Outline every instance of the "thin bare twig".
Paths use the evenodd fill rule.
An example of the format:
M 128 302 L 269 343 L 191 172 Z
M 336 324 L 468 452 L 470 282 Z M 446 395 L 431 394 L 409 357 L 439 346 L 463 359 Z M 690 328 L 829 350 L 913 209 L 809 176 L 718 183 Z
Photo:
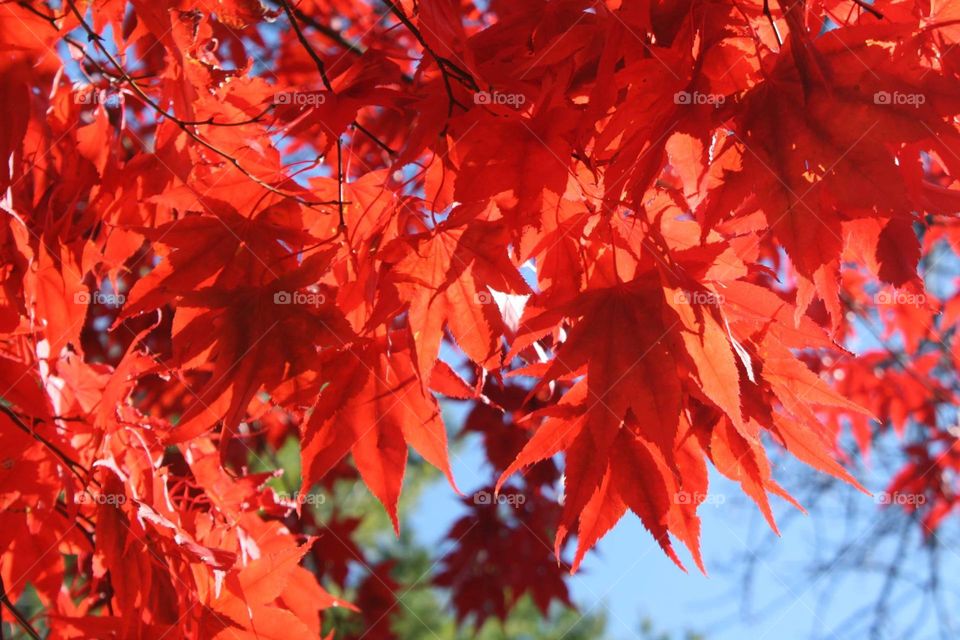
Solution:
M 416 39 L 427 53 L 436 63 L 440 71 L 448 99 L 448 105 L 447 118 L 451 117 L 455 105 L 467 111 L 467 107 L 457 100 L 453 93 L 452 85 L 450 81 L 451 76 L 464 86 L 473 91 L 480 91 L 479 87 L 469 72 L 463 69 L 448 59 L 436 53 L 427 42 L 419 30 L 399 7 L 391 0 L 383 0 L 388 8 Z
M 8 597 L 1 577 L 0 579 L 0 601 L 11 613 L 18 623 L 30 637 L 35 640 L 39 640 L 42 638 L 29 621 L 14 605 Z M 2 625 L 0 625 L 0 634 L 2 634 Z
M 96 482 L 87 469 L 64 453 L 61 449 L 31 428 L 25 423 L 17 413 L 7 406 L 0 404 L 0 412 L 5 413 L 16 426 L 42 444 L 64 463 L 69 470 L 79 479 L 85 483 L 88 481 Z
M 280 5 L 287 16 L 290 23 L 299 42 L 306 51 L 313 61 L 319 72 L 324 85 L 328 91 L 333 92 L 332 86 L 327 74 L 325 64 L 309 42 L 305 36 L 294 13 L 287 0 L 279 0 Z
M 234 156 L 220 149 L 192 130 L 193 125 L 168 112 L 152 99 L 126 71 L 117 59 L 102 45 L 101 38 L 90 26 L 76 7 L 74 0 L 67 0 L 68 5 L 71 11 L 77 19 L 81 27 L 87 34 L 88 38 L 108 61 L 112 64 L 122 78 L 133 90 L 137 96 L 163 117 L 174 123 L 192 139 L 197 143 L 223 158 L 249 179 L 269 191 L 276 194 L 312 208 L 322 205 L 332 205 L 337 203 L 329 201 L 314 201 L 306 199 L 278 188 L 266 182 L 246 169 Z
M 299 11 L 292 8 L 287 0 L 278 0 L 290 23 L 300 44 L 313 61 L 320 75 L 325 88 L 330 92 L 335 93 L 326 70 L 326 64 L 303 33 L 298 21 L 303 14 Z M 360 124 L 357 120 L 353 120 L 352 126 L 366 135 L 382 149 L 392 156 L 397 156 L 396 152 L 374 134 Z M 322 26 L 314 20 L 310 23 L 316 27 Z

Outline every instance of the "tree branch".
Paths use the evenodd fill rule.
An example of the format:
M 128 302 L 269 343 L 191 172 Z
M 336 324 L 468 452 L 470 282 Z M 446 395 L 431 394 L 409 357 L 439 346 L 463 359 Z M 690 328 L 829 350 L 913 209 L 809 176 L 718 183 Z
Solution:
M 282 190 L 266 182 L 246 169 L 234 156 L 220 149 L 202 137 L 190 128 L 195 125 L 181 119 L 168 112 L 146 94 L 142 88 L 129 75 L 119 62 L 100 42 L 101 38 L 90 26 L 76 7 L 74 0 L 67 0 L 68 6 L 79 22 L 80 26 L 87 34 L 89 39 L 116 69 L 122 78 L 134 91 L 140 98 L 160 115 L 174 123 L 185 133 L 197 143 L 225 159 L 249 179 L 269 191 L 282 197 L 291 199 L 303 205 L 314 208 L 320 205 L 332 205 L 336 202 L 324 201 L 312 201 Z
M 410 32 L 436 63 L 441 73 L 448 99 L 448 105 L 447 118 L 452 117 L 454 104 L 466 110 L 468 109 L 455 98 L 450 80 L 451 75 L 464 86 L 473 91 L 480 91 L 479 87 L 471 75 L 466 71 L 448 59 L 437 54 L 426 41 L 420 31 L 397 5 L 391 0 L 384 0 L 387 7 Z
M 7 406 L 0 404 L 0 412 L 6 414 L 16 426 L 42 444 L 64 463 L 72 473 L 85 483 L 89 481 L 96 482 L 87 469 L 71 458 L 55 445 L 25 424 L 18 414 Z
M 1 577 L 0 579 L 0 601 L 11 613 L 18 623 L 30 637 L 36 640 L 41 640 L 41 637 L 29 621 L 14 605 L 8 597 Z M 0 634 L 2 634 L 2 625 L 0 625 Z

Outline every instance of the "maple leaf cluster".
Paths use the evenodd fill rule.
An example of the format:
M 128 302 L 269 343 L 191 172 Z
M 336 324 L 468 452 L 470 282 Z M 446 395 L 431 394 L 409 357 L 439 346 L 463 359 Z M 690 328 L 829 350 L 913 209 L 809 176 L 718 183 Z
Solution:
M 411 450 L 455 484 L 441 404 L 468 406 L 463 432 L 479 433 L 495 476 L 449 535 L 460 546 L 444 560 L 435 584 L 451 589 L 458 616 L 501 617 L 526 593 L 541 608 L 570 601 L 557 564 L 568 539 L 577 538 L 570 570 L 628 510 L 637 516 L 666 554 L 682 567 L 678 542 L 701 569 L 699 508 L 712 468 L 739 484 L 775 529 L 769 495 L 794 500 L 772 477 L 771 447 L 859 487 L 838 460 L 840 438 L 849 430 L 865 453 L 879 426 L 896 428 L 909 460 L 887 490 L 923 494 L 924 524 L 933 530 L 955 508 L 956 434 L 941 417 L 957 400 L 953 335 L 960 312 L 953 290 L 931 294 L 917 271 L 954 254 L 960 203 L 960 4 L 903 0 L 709 1 L 303 0 L 22 2 L 0 4 L 0 452 L 0 576 L 10 619 L 31 628 L 12 606 L 30 585 L 43 605 L 52 637 L 317 638 L 323 608 L 359 609 L 373 627 L 397 604 L 389 560 L 377 565 L 352 605 L 326 592 L 317 577 L 345 584 L 350 563 L 365 560 L 350 538 L 357 521 L 328 519 L 276 493 L 263 463 L 291 436 L 299 443 L 302 492 L 340 478 L 364 483 L 400 531 L 398 504 Z M 876 324 L 879 333 L 859 358 L 846 350 Z

